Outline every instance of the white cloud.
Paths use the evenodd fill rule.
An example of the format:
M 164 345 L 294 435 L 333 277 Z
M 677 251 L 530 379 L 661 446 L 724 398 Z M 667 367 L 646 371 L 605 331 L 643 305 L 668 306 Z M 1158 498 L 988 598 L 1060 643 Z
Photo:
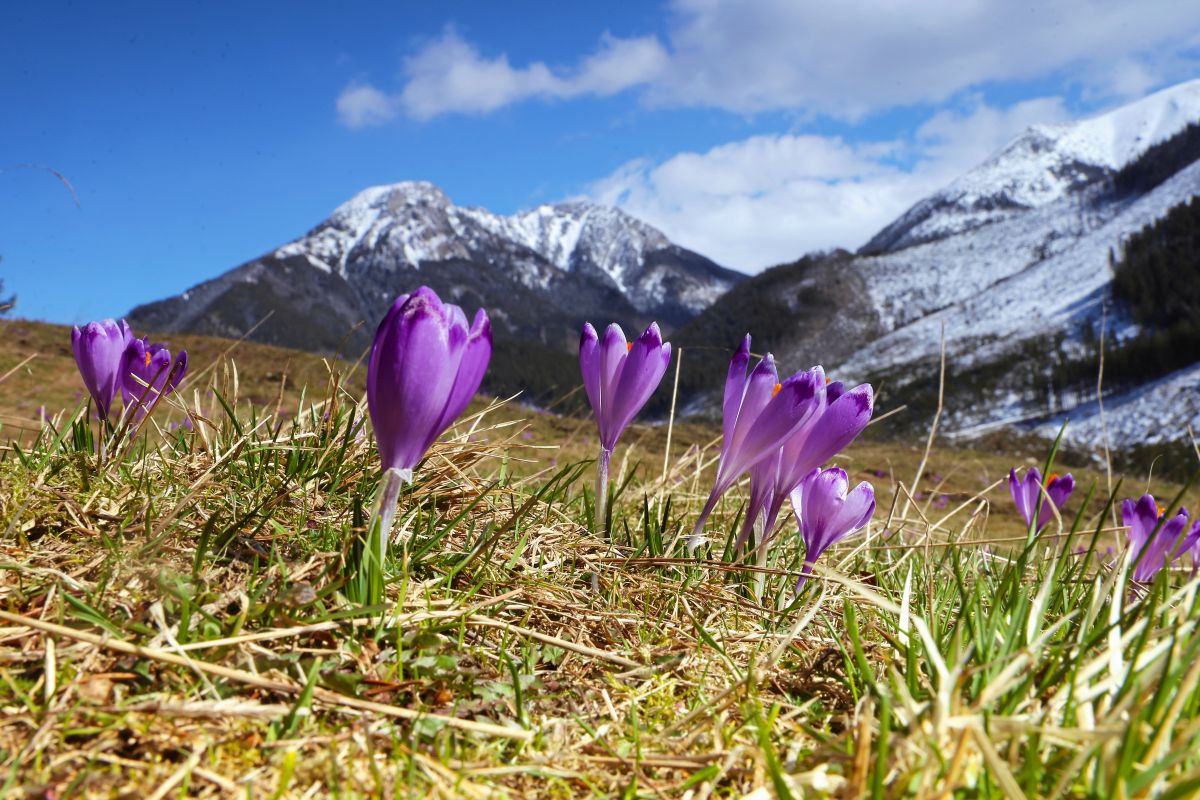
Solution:
M 588 187 L 586 195 L 595 201 L 617 205 L 664 231 L 672 240 L 734 268 L 754 272 L 771 265 L 787 262 L 813 250 L 858 246 L 916 202 L 980 162 L 1031 123 L 1066 119 L 1060 98 L 1035 98 L 1002 111 L 972 97 L 963 107 L 934 114 L 909 141 L 850 143 L 834 137 L 789 134 L 757 136 L 715 147 L 703 153 L 683 152 L 660 163 L 634 160 Z
M 1016 4 L 1003 0 L 898 0 L 884 4 L 873 0 L 842 0 L 834 3 L 796 2 L 792 0 L 675 0 L 675 24 L 670 31 L 671 69 L 649 89 L 651 100 L 668 105 L 706 105 L 747 112 L 787 109 L 851 119 L 878 109 L 944 100 L 982 82 L 1035 79 L 1063 70 L 1085 85 L 1117 59 L 1139 64 L 1150 70 L 1164 48 L 1186 47 L 1186 38 L 1200 26 L 1200 4 L 1171 0 L 1059 0 L 1052 4 Z
M 399 108 L 415 119 L 426 120 L 446 113 L 486 113 L 530 98 L 563 99 L 587 95 L 607 96 L 644 83 L 661 73 L 668 63 L 667 54 L 655 37 L 622 39 L 608 35 L 601 37 L 598 49 L 572 71 L 554 70 L 541 61 L 514 68 L 504 54 L 488 58 L 450 27 L 439 38 L 427 44 L 403 62 L 405 82 L 398 94 L 390 95 L 373 86 L 357 84 L 345 89 L 338 101 L 339 117 L 350 127 L 380 123 L 394 116 Z M 343 100 L 349 108 L 343 112 Z
M 397 110 L 395 102 L 380 90 L 368 85 L 352 84 L 343 90 L 337 100 L 337 109 L 339 120 L 349 128 L 357 128 L 381 124 L 396 116 Z
M 450 113 L 486 113 L 527 99 L 555 100 L 641 88 L 643 101 L 656 105 L 714 107 L 737 112 L 783 111 L 853 120 L 880 109 L 924 103 L 938 103 L 983 83 L 1037 79 L 1056 74 L 1081 84 L 1088 94 L 1121 99 L 1196 70 L 1196 30 L 1200 28 L 1200 4 L 1183 0 L 1058 0 L 1052 4 L 1014 4 L 1005 0 L 843 0 L 827 3 L 786 0 L 673 0 L 665 42 L 653 36 L 622 39 L 604 34 L 596 50 L 573 67 L 553 68 L 538 60 L 514 67 L 506 54 L 486 56 L 450 28 L 404 61 L 404 84 L 395 95 L 366 86 L 392 115 L 398 107 L 419 120 Z M 373 122 L 388 118 L 374 107 L 366 118 Z

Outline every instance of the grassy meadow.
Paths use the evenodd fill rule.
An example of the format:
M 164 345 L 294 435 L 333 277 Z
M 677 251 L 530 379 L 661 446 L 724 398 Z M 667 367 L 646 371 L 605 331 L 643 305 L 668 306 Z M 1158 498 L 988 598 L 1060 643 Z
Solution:
M 710 524 L 713 548 L 692 559 L 681 546 L 710 488 L 720 429 L 691 423 L 633 427 L 614 454 L 608 535 L 590 532 L 595 425 L 508 401 L 481 397 L 431 452 L 400 500 L 382 604 L 363 601 L 364 534 L 378 480 L 379 458 L 363 422 L 365 373 L 360 364 L 245 343 L 177 335 L 170 344 L 190 351 L 189 378 L 147 419 L 145 436 L 114 441 L 100 461 L 65 327 L 9 319 L 0 329 L 0 798 L 369 797 L 857 798 L 1190 797 L 1200 795 L 1200 583 L 1180 568 L 1143 587 L 1130 581 L 1114 504 L 1150 489 L 1163 505 L 1200 506 L 1200 490 L 1143 474 L 1112 474 L 1093 463 L 1052 463 L 1049 445 L 1012 442 L 985 450 L 887 436 L 887 408 L 837 463 L 876 488 L 879 506 L 868 528 L 828 551 L 799 595 L 793 593 L 802 558 L 790 513 L 768 567 L 750 567 L 728 552 L 747 496 L 744 481 L 723 498 Z M 1074 472 L 1079 485 L 1060 520 L 1031 536 L 1008 498 L 1007 473 L 1012 465 Z M 767 590 L 759 601 L 751 589 L 761 571 Z

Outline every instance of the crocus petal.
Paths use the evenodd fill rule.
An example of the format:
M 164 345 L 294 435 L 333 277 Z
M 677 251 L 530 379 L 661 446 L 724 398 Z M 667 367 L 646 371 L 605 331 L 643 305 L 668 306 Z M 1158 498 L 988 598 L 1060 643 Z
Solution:
M 1072 474 L 1068 474 L 1055 478 L 1046 488 L 1048 495 L 1057 508 L 1061 509 L 1065 504 L 1067 500 L 1074 490 L 1076 484 Z
M 815 384 L 810 373 L 800 373 L 785 380 L 779 390 L 754 418 L 741 438 L 731 450 L 727 470 L 734 479 L 759 461 L 773 453 L 806 421 L 818 404 Z M 751 386 L 747 391 L 748 399 L 754 387 L 754 381 L 752 376 Z M 744 418 L 739 420 L 739 434 L 742 426 L 748 420 Z
M 663 344 L 657 323 L 651 323 L 644 333 L 633 343 L 621 368 L 620 381 L 611 400 L 611 406 L 606 409 L 609 427 L 605 434 L 608 438 L 602 440 L 603 447 L 611 451 L 615 446 L 621 434 L 649 399 L 660 383 L 670 359 L 670 343 Z
M 446 406 L 428 440 L 426 448 L 463 413 L 478 390 L 490 361 L 492 350 L 492 334 L 489 320 L 483 308 L 477 311 L 469 334 Z
M 1146 547 L 1145 552 L 1134 570 L 1134 579 L 1144 582 L 1152 580 L 1157 573 L 1172 560 L 1172 552 L 1189 520 L 1186 510 L 1182 510 L 1170 519 L 1162 521 L 1160 528 Z
M 585 323 L 582 331 L 579 348 L 580 367 L 584 385 L 594 416 L 598 419 L 603 412 L 600 377 L 601 372 L 600 353 L 598 336 L 593 326 L 589 323 Z
M 723 434 L 722 457 L 726 453 L 733 439 L 733 434 L 742 404 L 747 382 L 746 370 L 749 364 L 751 340 L 750 334 L 746 334 L 730 362 L 724 391 L 723 408 Z
M 628 354 L 628 347 L 624 332 L 618 324 L 612 323 L 607 327 L 600 347 L 601 353 L 601 369 L 600 378 L 602 411 L 598 421 L 601 431 L 601 439 L 605 438 L 611 422 L 614 403 L 612 402 L 618 387 L 622 368 Z
M 1010 491 L 1015 507 L 1028 526 L 1032 519 L 1031 513 L 1027 504 L 1022 484 L 1017 475 L 1015 468 L 1011 468 L 1008 480 Z
M 1075 483 L 1072 475 L 1068 474 L 1053 479 L 1046 488 L 1046 492 L 1051 502 L 1042 502 L 1038 525 L 1039 530 L 1055 518 L 1055 509 L 1061 511 L 1070 495 L 1074 489 Z
M 873 413 L 873 391 L 871 385 L 863 384 L 839 396 L 827 405 L 819 419 L 815 422 L 805 442 L 807 461 L 812 467 L 820 466 L 846 447 L 866 428 Z

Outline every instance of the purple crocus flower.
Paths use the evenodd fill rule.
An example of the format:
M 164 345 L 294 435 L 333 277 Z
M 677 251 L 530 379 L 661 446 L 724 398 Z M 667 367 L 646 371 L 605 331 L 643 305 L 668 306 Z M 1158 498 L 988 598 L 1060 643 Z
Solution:
M 608 325 L 602 342 L 590 323 L 585 323 L 581 336 L 579 357 L 584 386 L 595 416 L 600 440 L 600 451 L 597 467 L 595 526 L 598 530 L 604 523 L 606 502 L 609 460 L 620 436 L 657 388 L 671 360 L 671 344 L 663 342 L 657 323 L 651 323 L 636 341 L 627 343 L 623 330 L 615 323 Z
M 1164 511 L 1149 493 L 1136 500 L 1128 499 L 1123 502 L 1121 508 L 1123 524 L 1129 527 L 1130 558 L 1133 565 L 1133 579 L 1144 583 L 1152 581 L 1157 573 L 1164 567 L 1187 551 L 1191 532 L 1185 537 L 1181 547 L 1172 551 L 1189 522 L 1189 515 L 1186 509 L 1181 508 L 1177 514 L 1168 519 L 1164 519 Z
M 1185 554 L 1190 554 L 1192 565 L 1192 576 L 1194 578 L 1200 568 L 1200 519 L 1196 519 L 1182 543 L 1180 549 L 1179 557 Z
M 492 334 L 486 311 L 479 309 L 470 327 L 460 306 L 443 303 L 434 291 L 423 286 L 411 294 L 398 297 L 378 327 L 369 360 L 367 386 L 368 406 L 384 471 L 395 469 L 403 480 L 411 480 L 412 470 L 439 435 L 464 411 L 480 385 L 492 352 Z
M 820 409 L 823 380 L 816 371 L 798 372 L 779 384 L 773 356 L 768 352 L 748 375 L 751 337 L 747 334 L 731 360 L 725 387 L 723 407 L 723 442 L 713 488 L 687 543 L 690 551 L 704 544 L 703 527 L 719 499 L 740 476 L 760 462 L 777 454 L 780 447 Z
M 817 408 L 807 421 L 780 447 L 775 456 L 763 460 L 751 469 L 751 497 L 738 547 L 747 541 L 759 516 L 763 517 L 762 540 L 759 549 L 761 559 L 783 505 L 791 494 L 808 475 L 850 444 L 867 427 L 873 412 L 873 392 L 870 384 L 862 384 L 847 392 L 841 382 L 826 383 L 823 369 L 818 366 L 809 371 L 819 387 Z
M 160 394 L 168 394 L 176 388 L 187 372 L 188 364 L 187 352 L 182 350 L 173 361 L 170 351 L 162 343 L 150 343 L 144 338 L 131 340 L 124 351 L 121 364 L 121 389 L 126 409 L 136 406 L 134 420 L 140 420 L 156 403 Z
M 1045 485 L 1045 492 L 1053 504 L 1053 508 L 1044 502 L 1042 477 L 1038 468 L 1030 468 L 1022 481 L 1018 477 L 1015 468 L 1010 470 L 1009 483 L 1010 492 L 1017 509 L 1028 526 L 1032 525 L 1035 516 L 1037 520 L 1036 531 L 1040 531 L 1055 516 L 1054 509 L 1061 510 L 1075 487 L 1074 477 L 1069 473 L 1061 477 L 1051 473 Z
M 125 349 L 134 336 L 125 320 L 117 322 L 109 318 L 99 322 L 90 322 L 82 328 L 74 327 L 72 333 L 72 345 L 76 361 L 84 383 L 95 403 L 97 412 L 101 418 L 107 420 L 114 400 L 120 387 L 121 363 Z
M 873 487 L 864 481 L 850 491 L 847 472 L 837 467 L 824 470 L 813 470 L 791 494 L 794 513 L 805 548 L 805 558 L 801 576 L 796 587 L 797 592 L 804 585 L 814 563 L 828 547 L 865 526 L 875 511 L 875 499 Z

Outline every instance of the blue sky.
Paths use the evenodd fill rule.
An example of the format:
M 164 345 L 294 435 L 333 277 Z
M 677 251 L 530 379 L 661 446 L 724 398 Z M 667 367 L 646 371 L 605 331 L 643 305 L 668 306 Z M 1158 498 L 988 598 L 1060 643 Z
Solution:
M 580 195 L 625 206 L 679 242 L 749 273 L 817 248 L 855 247 L 911 204 L 998 148 L 1029 123 L 1071 120 L 1200 74 L 1200 3 L 1167 1 L 1140 3 L 1061 0 L 1045 11 L 999 2 L 847 2 L 680 0 L 668 3 L 310 3 L 246 4 L 233 13 L 200 3 L 48 3 L 6 5 L 0 43 L 0 276 L 19 296 L 20 315 L 68 323 L 121 314 L 139 303 L 173 294 L 297 237 L 363 187 L 408 179 L 433 180 L 456 202 L 506 212 Z M 52 167 L 70 180 L 79 202 L 51 174 L 35 166 Z

